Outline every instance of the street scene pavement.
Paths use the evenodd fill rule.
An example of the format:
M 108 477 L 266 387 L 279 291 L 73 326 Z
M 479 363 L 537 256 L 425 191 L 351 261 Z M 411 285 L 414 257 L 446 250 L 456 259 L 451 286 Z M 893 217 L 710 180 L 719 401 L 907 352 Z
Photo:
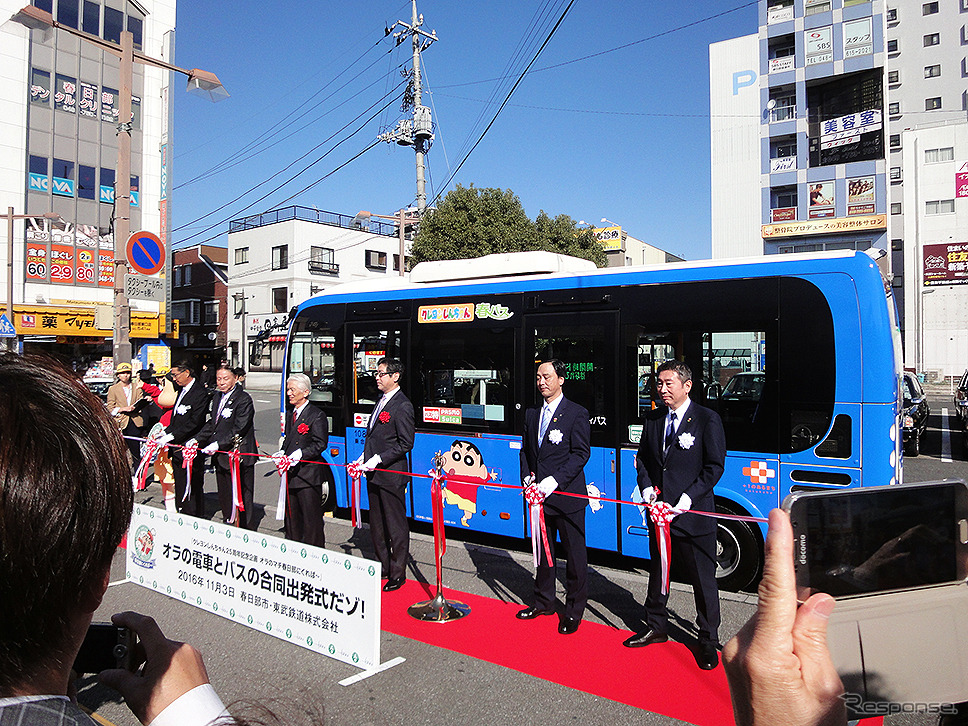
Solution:
M 673 724 L 683 722 L 458 653 L 383 631 L 381 641 L 381 662 L 404 658 L 403 662 L 348 685 L 339 682 L 360 673 L 358 669 L 228 621 L 220 617 L 124 581 L 124 554 L 120 551 L 113 566 L 112 584 L 94 620 L 107 620 L 113 612 L 130 609 L 153 615 L 170 638 L 190 642 L 202 651 L 212 682 L 232 712 L 260 716 L 259 706 L 271 709 L 285 724 L 488 724 L 552 722 L 558 723 Z M 471 543 L 450 538 L 443 573 L 445 588 L 513 603 L 525 603 L 531 595 L 533 570 L 528 542 L 488 541 L 480 536 Z M 643 562 L 599 553 L 591 556 L 589 605 L 584 619 L 616 630 L 602 647 L 621 649 L 622 631 L 639 629 L 647 580 Z M 905 482 L 968 476 L 968 467 L 958 434 L 949 430 L 954 425 L 947 386 L 928 386 L 932 412 L 919 457 L 905 459 Z M 278 478 L 271 463 L 257 465 L 255 498 L 260 532 L 282 537 L 281 522 L 274 518 Z M 115 693 L 87 678 L 81 684 L 79 700 L 112 723 L 133 726 L 138 723 Z M 368 529 L 354 531 L 347 519 L 326 518 L 327 548 L 372 559 Z M 693 596 L 689 587 L 674 582 L 670 599 L 673 639 L 690 644 L 695 633 Z M 251 390 L 256 406 L 256 428 L 262 451 L 273 451 L 278 433 L 278 393 Z M 435 584 L 433 538 L 428 528 L 414 528 L 408 579 Z M 756 593 L 722 593 L 721 641 L 731 638 L 755 610 Z M 136 502 L 163 507 L 159 485 L 153 483 L 136 497 Z M 937 716 L 907 715 L 887 718 L 889 724 L 935 724 Z M 206 475 L 208 518 L 217 518 L 213 474 Z M 648 689 L 676 689 L 676 683 L 642 683 Z M 588 672 L 589 682 L 611 677 L 608 672 Z M 636 652 L 644 661 L 650 657 L 648 648 Z M 556 658 L 550 653 L 536 653 L 535 658 Z

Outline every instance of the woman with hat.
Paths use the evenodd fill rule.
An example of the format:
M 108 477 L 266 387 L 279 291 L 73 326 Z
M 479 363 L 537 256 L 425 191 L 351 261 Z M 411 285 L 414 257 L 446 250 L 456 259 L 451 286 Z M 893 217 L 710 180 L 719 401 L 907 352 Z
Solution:
M 144 421 L 141 414 L 142 385 L 140 380 L 132 380 L 132 367 L 130 363 L 122 362 L 117 365 L 116 374 L 119 380 L 108 388 L 106 401 L 108 409 L 118 425 L 125 440 L 132 458 L 132 474 L 136 470 L 141 458 L 140 452 Z

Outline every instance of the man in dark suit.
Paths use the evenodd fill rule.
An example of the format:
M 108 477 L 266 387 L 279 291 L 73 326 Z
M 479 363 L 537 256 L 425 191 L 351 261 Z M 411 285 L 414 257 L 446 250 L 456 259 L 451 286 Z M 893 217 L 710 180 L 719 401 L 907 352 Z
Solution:
M 587 554 L 585 536 L 585 499 L 565 496 L 561 493 L 587 495 L 583 468 L 590 455 L 590 426 L 588 410 L 565 398 L 561 391 L 566 377 L 564 364 L 559 359 L 550 359 L 537 367 L 537 387 L 544 400 L 543 407 L 527 409 L 520 460 L 522 479 L 528 488 L 537 488 L 544 497 L 544 509 L 547 534 L 553 559 L 550 563 L 542 545 L 535 580 L 533 604 L 515 614 L 520 620 L 555 614 L 556 563 L 555 558 L 556 539 L 559 534 L 567 561 L 566 574 L 566 603 L 559 622 L 559 633 L 571 634 L 577 631 L 587 602 Z
M 415 430 L 413 406 L 400 389 L 399 381 L 403 371 L 403 364 L 396 359 L 383 357 L 378 361 L 377 386 L 383 395 L 374 408 L 368 424 L 363 454 L 357 461 L 367 473 L 367 491 L 369 503 L 371 537 L 377 557 L 381 563 L 382 576 L 388 579 L 382 590 L 390 592 L 399 589 L 406 581 L 406 566 L 409 556 L 409 528 L 406 515 L 405 492 L 410 479 L 408 475 L 375 470 L 410 471 L 408 455 L 413 446 Z
M 649 504 L 659 500 L 670 503 L 679 513 L 671 523 L 672 560 L 681 565 L 688 581 L 693 586 L 696 603 L 699 647 L 695 655 L 699 667 L 708 671 L 718 664 L 718 629 L 720 622 L 720 608 L 716 578 L 716 524 L 714 518 L 689 514 L 689 510 L 715 512 L 713 488 L 723 473 L 726 451 L 725 436 L 721 420 L 717 413 L 691 401 L 692 373 L 685 363 L 673 360 L 662 364 L 658 370 L 657 390 L 665 405 L 647 415 L 636 457 L 637 479 L 644 500 Z M 662 594 L 660 553 L 655 525 L 649 520 L 650 561 L 648 591 L 646 601 L 646 629 L 623 642 L 626 647 L 641 647 L 667 640 L 668 613 L 667 608 L 668 593 Z
M 183 467 L 184 458 L 182 446 L 196 438 L 204 425 L 209 404 L 209 393 L 202 384 L 193 377 L 192 365 L 187 359 L 176 363 L 171 369 L 172 381 L 180 388 L 162 442 L 178 445 L 169 449 L 172 462 L 175 487 L 175 503 L 178 511 L 187 515 L 205 517 L 204 494 L 204 456 L 199 453 L 193 461 L 191 482 L 187 478 L 187 472 Z M 190 485 L 190 494 L 183 502 L 186 490 Z
M 286 392 L 292 411 L 286 418 L 285 436 L 282 450 L 274 456 L 287 456 L 290 462 L 287 478 L 286 509 L 284 518 L 286 537 L 292 540 L 324 548 L 325 540 L 323 525 L 323 500 L 324 472 L 319 462 L 328 443 L 328 422 L 324 412 L 309 403 L 312 381 L 304 374 L 293 374 L 287 379 Z
M 204 454 L 213 456 L 216 469 L 217 490 L 223 518 L 226 523 L 234 523 L 243 528 L 253 530 L 254 469 L 257 451 L 253 424 L 254 406 L 250 395 L 243 390 L 233 369 L 225 365 L 217 369 L 215 376 L 217 392 L 213 397 L 209 420 L 197 436 Z M 242 509 L 236 512 L 233 503 L 233 491 L 230 468 L 229 452 L 236 449 L 241 453 L 239 470 L 241 483 L 241 499 Z

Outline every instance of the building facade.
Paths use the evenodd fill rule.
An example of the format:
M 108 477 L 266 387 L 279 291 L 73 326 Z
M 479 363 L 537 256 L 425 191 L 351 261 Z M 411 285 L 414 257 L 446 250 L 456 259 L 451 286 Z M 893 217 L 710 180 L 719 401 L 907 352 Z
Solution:
M 313 295 L 340 283 L 369 278 L 400 275 L 401 243 L 397 225 L 372 219 L 370 215 L 351 216 L 296 206 L 231 221 L 228 236 L 228 304 L 230 308 L 228 334 L 228 354 L 234 365 L 241 365 L 250 373 L 246 383 L 279 387 L 290 310 Z M 410 242 L 405 240 L 404 265 L 405 271 Z
M 43 350 L 73 361 L 78 368 L 111 353 L 114 270 L 114 187 L 117 152 L 119 61 L 114 55 L 61 29 L 31 30 L 10 20 L 0 27 L 0 198 L 17 213 L 37 216 L 15 224 L 13 239 L 8 241 L 5 224 L 0 259 L 5 268 L 12 248 L 14 323 L 24 350 Z M 132 106 L 131 230 L 162 231 L 163 143 L 171 113 L 167 101 L 168 72 L 135 63 Z M 133 33 L 135 49 L 155 57 L 169 59 L 175 21 L 175 0 L 34 0 L 34 4 L 62 24 L 117 44 L 124 29 Z M 131 337 L 134 350 L 164 334 L 163 303 L 132 299 Z M 26 1 L 0 0 L 0 10 L 6 19 L 16 14 Z
M 203 363 L 213 370 L 223 359 L 227 359 L 227 334 L 228 330 L 227 299 L 228 266 L 226 248 L 207 245 L 197 245 L 192 247 L 175 251 L 172 266 L 172 301 L 171 316 L 178 321 L 178 338 L 171 343 L 173 360 L 186 356 L 200 367 Z

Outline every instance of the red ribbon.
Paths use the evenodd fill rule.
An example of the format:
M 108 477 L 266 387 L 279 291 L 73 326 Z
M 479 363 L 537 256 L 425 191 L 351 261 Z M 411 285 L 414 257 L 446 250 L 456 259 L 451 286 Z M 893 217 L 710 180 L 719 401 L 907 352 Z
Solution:
M 145 453 L 139 464 L 135 475 L 137 482 L 137 486 L 136 491 L 143 491 L 146 487 L 146 481 L 150 464 L 157 454 L 162 448 L 158 440 L 153 438 L 149 438 L 145 440 L 146 447 Z
M 228 453 L 229 459 L 229 466 L 233 497 L 233 505 L 232 514 L 228 524 L 236 524 L 239 511 L 245 511 L 242 496 L 241 485 L 240 466 L 241 456 L 239 450 L 234 450 Z
M 435 550 L 435 561 L 439 583 L 442 572 L 442 558 L 446 550 L 446 539 L 443 513 L 444 501 L 444 490 L 446 486 L 446 479 L 440 470 L 434 469 L 427 472 L 432 476 L 431 489 L 432 516 Z
M 540 555 L 539 532 L 540 534 L 540 541 L 543 545 L 548 567 L 553 563 L 550 545 L 546 529 L 543 504 L 545 496 L 533 483 L 523 489 L 524 496 L 529 505 L 531 524 L 531 535 L 534 567 L 538 567 L 540 560 Z
M 671 544 L 670 522 L 680 513 L 670 503 L 663 501 L 657 501 L 646 505 L 648 509 L 650 518 L 655 526 L 660 554 L 661 576 L 661 593 L 664 595 L 668 594 L 670 586 Z
M 186 487 L 182 502 L 186 502 L 191 493 L 192 472 L 193 462 L 198 452 L 198 446 L 197 442 L 193 442 L 182 447 L 183 463 L 183 468 L 186 469 Z
M 285 515 L 287 501 L 287 472 L 291 465 L 289 458 L 283 454 L 271 457 L 276 466 L 277 470 L 281 477 L 279 494 L 277 503 L 276 520 L 283 520 Z
M 362 528 L 361 499 L 361 480 L 363 473 L 362 464 L 355 462 L 346 465 L 347 473 L 351 479 L 350 495 L 351 497 L 351 523 L 354 528 Z

